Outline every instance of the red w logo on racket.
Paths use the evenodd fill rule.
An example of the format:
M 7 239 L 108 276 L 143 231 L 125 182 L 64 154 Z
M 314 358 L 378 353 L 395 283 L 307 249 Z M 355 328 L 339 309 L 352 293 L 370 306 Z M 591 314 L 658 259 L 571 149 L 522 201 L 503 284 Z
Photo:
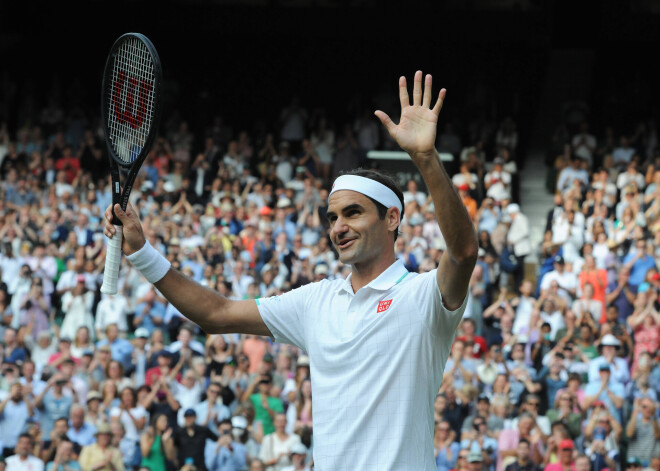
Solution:
M 122 123 L 127 123 L 135 129 L 140 128 L 144 122 L 146 113 L 147 102 L 147 98 L 152 89 L 152 85 L 145 81 L 138 82 L 134 77 L 128 77 L 124 71 L 118 71 L 117 79 L 114 83 L 113 97 L 115 112 L 118 122 Z M 121 102 L 124 86 L 128 80 L 126 95 L 125 107 L 123 109 Z M 134 107 L 136 88 L 138 95 L 137 114 L 134 109 Z
M 391 298 L 390 300 L 380 301 L 377 308 L 377 313 L 380 313 L 385 311 L 388 310 L 393 300 Z

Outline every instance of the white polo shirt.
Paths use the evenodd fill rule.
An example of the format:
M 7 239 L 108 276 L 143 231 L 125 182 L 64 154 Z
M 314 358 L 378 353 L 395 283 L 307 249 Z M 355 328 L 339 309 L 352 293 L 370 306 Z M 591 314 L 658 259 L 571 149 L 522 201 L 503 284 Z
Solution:
M 434 416 L 433 403 L 440 385 L 455 333 L 465 308 L 466 302 L 456 311 L 449 311 L 444 308 L 436 279 L 436 270 L 423 274 L 409 273 L 398 259 L 377 278 L 354 294 L 349 279 L 312 283 L 278 296 L 257 300 L 260 314 L 276 341 L 296 345 L 309 354 L 313 396 L 314 454 L 315 469 L 319 471 L 368 470 L 387 471 L 436 470 L 433 449 Z

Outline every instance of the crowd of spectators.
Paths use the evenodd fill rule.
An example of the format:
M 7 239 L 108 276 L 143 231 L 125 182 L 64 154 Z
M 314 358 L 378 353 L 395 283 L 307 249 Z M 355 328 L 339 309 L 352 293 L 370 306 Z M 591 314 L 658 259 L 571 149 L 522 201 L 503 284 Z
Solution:
M 118 295 L 101 295 L 105 245 L 103 213 L 111 201 L 105 151 L 97 122 L 51 103 L 41 113 L 39 123 L 22 125 L 14 134 L 0 123 L 0 256 L 1 286 L 0 469 L 97 470 L 304 470 L 312 468 L 313 422 L 309 358 L 306 353 L 263 337 L 234 334 L 208 336 L 191 323 L 128 263 L 122 261 Z M 449 123 L 439 131 L 438 150 L 452 155 L 457 166 L 450 176 L 478 231 L 480 249 L 469 290 L 469 299 L 435 403 L 434 443 L 438 471 L 569 471 L 660 470 L 660 425 L 658 421 L 660 304 L 660 155 L 652 125 L 642 136 L 617 136 L 611 129 L 599 140 L 587 128 L 559 130 L 554 145 L 561 150 L 550 169 L 550 189 L 555 195 L 541 247 L 532 246 L 529 221 L 521 209 L 518 188 L 519 138 L 514 120 L 507 118 L 496 124 L 477 121 L 460 131 Z M 350 270 L 339 261 L 327 236 L 325 215 L 329 185 L 339 172 L 367 163 L 366 152 L 392 145 L 371 115 L 357 114 L 355 121 L 336 125 L 321 112 L 310 112 L 296 100 L 284 108 L 271 133 L 236 132 L 219 116 L 202 131 L 193 132 L 184 119 L 167 125 L 144 163 L 130 198 L 141 218 L 147 239 L 186 275 L 230 298 L 247 299 L 276 295 L 314 281 L 347 276 Z M 432 271 L 446 247 L 434 216 L 433 202 L 415 179 L 404 185 L 405 212 L 395 250 L 410 271 Z M 531 254 L 539 256 L 536 270 L 525 263 Z

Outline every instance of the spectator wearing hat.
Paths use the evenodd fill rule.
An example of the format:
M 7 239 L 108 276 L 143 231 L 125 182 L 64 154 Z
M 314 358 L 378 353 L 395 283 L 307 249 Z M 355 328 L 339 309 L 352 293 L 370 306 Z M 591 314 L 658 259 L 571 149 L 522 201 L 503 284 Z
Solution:
M 593 359 L 589 365 L 589 372 L 588 376 L 589 382 L 597 381 L 600 377 L 600 369 L 601 365 L 606 364 L 610 366 L 611 374 L 611 381 L 622 385 L 626 385 L 630 378 L 629 371 L 629 367 L 626 359 L 618 357 L 617 353 L 621 346 L 621 342 L 613 334 L 607 333 L 597 342 L 600 355 Z
M 569 471 L 567 470 L 575 471 L 575 463 L 573 458 L 574 444 L 572 440 L 566 438 L 561 441 L 558 446 L 559 454 L 559 461 L 555 463 L 551 463 L 545 466 L 544 471 Z
M 657 403 L 648 398 L 644 398 L 635 401 L 632 413 L 626 427 L 625 431 L 628 438 L 628 456 L 635 456 L 641 460 L 643 465 L 650 463 L 652 458 L 657 458 L 660 454 L 660 420 L 656 416 Z
M 100 424 L 107 422 L 107 415 L 100 410 L 100 405 L 103 398 L 100 392 L 92 390 L 87 393 L 86 400 L 86 411 L 84 419 L 85 422 L 90 424 L 95 427 L 98 428 Z
M 135 386 L 139 387 L 144 384 L 147 367 L 147 351 L 146 347 L 150 335 L 146 328 L 136 328 L 134 334 L 135 336 L 132 342 L 133 348 L 131 359 L 131 364 L 130 373 L 132 373 Z
M 244 444 L 237 440 L 233 433 L 234 427 L 233 420 L 226 418 L 221 420 L 218 426 L 218 438 L 216 442 L 207 441 L 205 447 L 204 453 L 206 466 L 209 471 L 241 471 L 246 464 L 246 449 Z M 243 417 L 237 417 L 240 419 L 246 419 Z M 247 426 L 247 420 L 244 425 Z
M 109 425 L 106 424 L 99 427 L 96 433 L 96 443 L 88 445 L 82 448 L 79 458 L 80 467 L 84 471 L 122 471 L 125 469 L 122 460 L 121 453 L 118 449 L 111 445 L 112 433 Z
M 583 410 L 589 409 L 596 401 L 600 401 L 604 403 L 611 414 L 620 422 L 622 421 L 622 409 L 625 396 L 625 392 L 623 384 L 612 379 L 611 369 L 611 365 L 607 363 L 600 363 L 598 367 L 598 379 L 589 382 L 585 388 L 585 397 L 581 406 Z M 589 375 L 591 378 L 591 370 Z
M 641 461 L 638 457 L 634 456 L 629 456 L 626 460 L 625 466 L 625 470 L 628 471 L 640 471 L 643 469 L 643 465 Z M 652 465 L 645 469 L 654 469 Z
M 283 468 L 283 471 L 312 471 L 307 461 L 308 451 L 306 447 L 302 443 L 292 446 L 290 455 L 292 463 L 291 466 Z
M 548 291 L 553 281 L 556 281 L 559 287 L 559 293 L 569 302 L 575 299 L 578 286 L 578 280 L 575 274 L 566 269 L 565 261 L 563 255 L 556 255 L 553 259 L 553 270 L 549 271 L 542 277 L 540 286 L 541 292 Z
M 177 460 L 180 465 L 184 463 L 187 458 L 193 458 L 194 464 L 198 469 L 203 471 L 207 470 L 204 457 L 206 440 L 217 441 L 219 437 L 207 427 L 196 424 L 197 415 L 194 409 L 190 408 L 184 412 L 184 425 L 175 428 L 173 436 L 177 452 Z

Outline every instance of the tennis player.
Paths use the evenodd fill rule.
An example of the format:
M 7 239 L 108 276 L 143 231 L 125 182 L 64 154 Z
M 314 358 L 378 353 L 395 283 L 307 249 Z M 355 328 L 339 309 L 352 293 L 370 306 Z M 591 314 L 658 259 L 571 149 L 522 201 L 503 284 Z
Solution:
M 410 104 L 405 76 L 399 79 L 399 92 L 402 110 L 398 126 L 382 110 L 374 113 L 418 167 L 434 202 L 436 216 L 447 246 L 437 269 L 423 274 L 409 273 L 395 256 L 394 242 L 403 213 L 403 196 L 395 183 L 375 172 L 359 171 L 337 177 L 329 196 L 329 234 L 342 262 L 351 266 L 352 272 L 348 279 L 312 283 L 273 298 L 232 301 L 171 269 L 168 261 L 146 241 L 137 215 L 130 205 L 124 213 L 118 205 L 114 209 L 125 228 L 122 249 L 129 260 L 183 314 L 209 333 L 245 333 L 273 337 L 276 341 L 295 345 L 309 353 L 313 394 L 314 454 L 315 469 L 320 471 L 369 470 L 414 471 L 436 469 L 432 442 L 434 427 L 433 405 L 457 327 L 465 309 L 469 279 L 476 262 L 478 247 L 475 229 L 435 149 L 437 121 L 447 91 L 443 89 L 432 107 L 432 77 L 419 71 L 414 76 L 413 99 Z M 110 238 L 115 230 L 108 221 L 105 232 Z M 110 209 L 106 210 L 106 220 L 112 219 Z

